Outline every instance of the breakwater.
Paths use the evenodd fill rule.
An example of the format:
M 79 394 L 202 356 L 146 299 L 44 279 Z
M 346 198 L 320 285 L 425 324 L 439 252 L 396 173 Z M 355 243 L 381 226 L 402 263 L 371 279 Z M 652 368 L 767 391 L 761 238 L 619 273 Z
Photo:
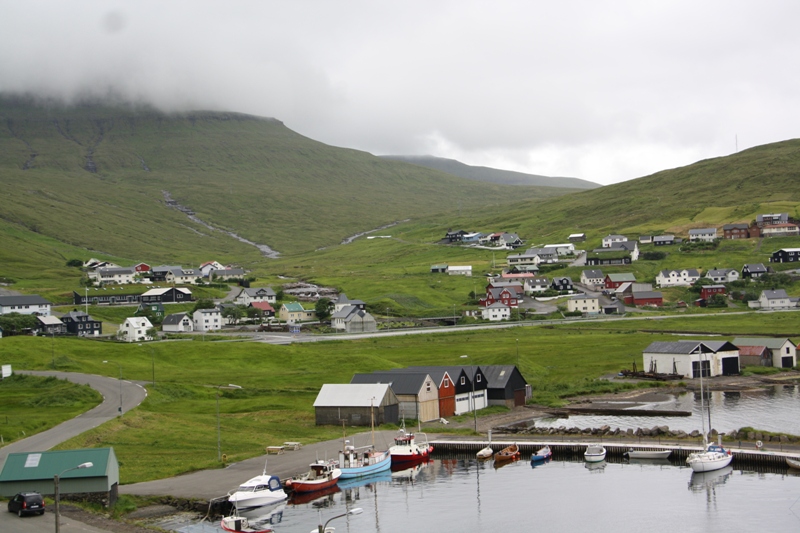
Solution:
M 554 458 L 559 460 L 582 459 L 587 447 L 598 442 L 544 440 L 516 441 L 473 441 L 437 440 L 432 442 L 436 455 L 448 454 L 473 456 L 481 449 L 489 445 L 496 452 L 511 444 L 515 444 L 519 447 L 523 458 L 529 457 L 542 447 L 549 446 L 553 453 Z M 785 458 L 797 458 L 798 451 L 766 451 L 739 449 L 725 445 L 733 454 L 732 466 L 737 467 L 744 467 L 756 470 L 768 469 L 769 471 L 789 469 Z M 690 444 L 685 445 L 670 443 L 612 442 L 602 441 L 601 444 L 607 449 L 607 457 L 612 460 L 616 459 L 620 461 L 628 450 L 672 450 L 669 461 L 681 463 L 692 453 L 702 451 L 702 446 Z

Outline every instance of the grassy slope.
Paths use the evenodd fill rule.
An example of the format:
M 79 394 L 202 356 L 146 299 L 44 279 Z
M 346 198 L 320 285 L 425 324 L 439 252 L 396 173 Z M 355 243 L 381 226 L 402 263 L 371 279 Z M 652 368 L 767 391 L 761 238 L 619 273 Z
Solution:
M 237 114 L 201 112 L 179 115 L 164 115 L 151 110 L 91 107 L 66 109 L 34 107 L 29 102 L 5 98 L 0 101 L 0 183 L 6 199 L 0 207 L 0 220 L 87 250 L 85 256 L 102 252 L 133 261 L 195 263 L 212 257 L 223 262 L 254 263 L 261 259 L 256 249 L 190 221 L 185 215 L 164 205 L 162 191 L 169 191 L 177 201 L 195 210 L 200 218 L 287 254 L 337 243 L 352 234 L 398 220 L 505 201 L 512 190 L 516 198 L 550 197 L 570 192 L 566 189 L 500 186 L 459 179 L 448 174 L 381 159 L 362 152 L 323 145 L 291 131 L 278 121 Z M 83 170 L 90 150 L 98 171 L 94 174 Z

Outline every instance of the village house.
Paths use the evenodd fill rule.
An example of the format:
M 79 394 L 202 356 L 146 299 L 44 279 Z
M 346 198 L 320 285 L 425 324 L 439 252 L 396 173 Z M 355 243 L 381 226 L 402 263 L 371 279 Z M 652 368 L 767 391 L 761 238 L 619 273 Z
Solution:
M 561 277 L 554 277 L 551 283 L 550 288 L 557 291 L 573 291 L 573 286 L 572 281 L 570 277 L 563 276 Z
M 534 278 L 530 278 L 525 280 L 524 285 L 524 292 L 526 295 L 530 295 L 548 290 L 549 286 L 549 280 L 545 277 L 536 277 Z
M 245 270 L 240 268 L 224 268 L 226 269 L 211 270 L 208 276 L 209 282 L 217 282 L 238 279 L 243 279 L 245 276 Z
M 460 275 L 469 277 L 472 276 L 472 265 L 463 266 L 459 266 L 451 265 L 447 267 L 447 271 L 448 275 Z
M 790 297 L 788 295 L 784 289 L 779 289 L 775 290 L 762 290 L 758 300 L 755 302 L 752 301 L 747 303 L 750 307 L 768 310 L 790 309 L 797 308 L 799 299 Z
M 144 304 L 159 303 L 187 303 L 194 300 L 191 290 L 187 288 L 177 287 L 170 287 L 166 288 L 155 288 L 147 291 L 140 295 L 139 301 Z
M 465 244 L 474 243 L 478 243 L 483 235 L 482 233 L 478 232 L 468 233 L 464 234 L 461 238 L 461 242 Z
M 222 328 L 223 320 L 220 309 L 216 308 L 212 308 L 208 309 L 199 309 L 194 312 L 192 316 L 193 320 L 193 330 L 202 332 L 218 330 Z
M 704 377 L 712 377 L 722 375 L 736 375 L 740 372 L 739 351 L 736 345 L 726 341 L 704 341 L 686 340 L 684 341 L 657 341 L 650 344 L 643 352 L 643 368 L 660 373 L 675 373 L 693 379 L 700 377 L 701 369 Z
M 62 335 L 67 333 L 66 325 L 57 317 L 52 315 L 48 316 L 35 316 L 39 324 L 38 330 L 39 334 L 46 335 Z
M 660 246 L 671 245 L 675 244 L 675 235 L 660 235 L 653 237 L 652 242 L 654 246 Z
M 15 313 L 29 315 L 50 316 L 52 303 L 37 295 L 30 295 L 28 296 L 0 296 L 0 315 Z
M 80 336 L 100 336 L 102 328 L 102 322 L 94 319 L 89 315 L 81 311 L 74 310 L 65 314 L 61 318 L 69 334 Z
M 208 277 L 210 273 L 214 270 L 225 270 L 225 266 L 216 261 L 208 261 L 200 265 L 199 270 L 201 277 L 206 278 Z
M 796 262 L 800 261 L 800 248 L 782 248 L 772 253 L 770 260 L 770 262 L 778 263 L 789 262 Z
M 723 285 L 713 284 L 715 285 L 706 285 L 701 287 L 701 299 L 707 300 L 713 295 L 717 294 L 726 295 L 726 287 Z
M 659 307 L 663 305 L 663 296 L 661 292 L 653 291 L 635 291 L 630 294 L 630 297 L 626 296 L 625 301 L 626 304 L 638 306 L 652 306 Z
M 459 230 L 453 231 L 451 230 L 446 233 L 445 239 L 451 243 L 460 242 L 464 234 L 465 235 L 469 233 L 463 230 Z
M 351 384 L 379 384 L 384 383 L 389 385 L 397 398 L 399 405 L 399 412 L 401 419 L 416 420 L 423 422 L 441 419 L 439 408 L 438 390 L 433 379 L 427 373 L 416 371 L 401 371 L 404 369 L 397 369 L 392 371 L 355 374 L 351 379 Z
M 543 246 L 543 249 L 548 250 L 554 250 L 558 256 L 567 256 L 575 254 L 575 248 L 574 244 L 570 243 L 562 243 L 560 244 L 547 244 Z
M 519 296 L 516 290 L 510 287 L 497 287 L 493 288 L 488 288 L 485 297 L 479 300 L 479 305 L 483 307 L 487 307 L 499 302 L 509 307 L 518 307 L 519 303 Z
M 544 263 L 554 263 L 558 261 L 558 256 L 555 250 L 551 249 L 537 248 L 531 248 L 520 254 L 512 254 L 507 257 L 508 266 L 523 272 L 527 271 L 533 266 L 534 270 L 538 271 L 538 265 Z
M 567 302 L 567 307 L 569 312 L 580 312 L 584 314 L 596 314 L 600 312 L 599 298 L 595 296 L 590 296 L 586 294 L 578 294 L 571 297 Z
M 366 303 L 360 300 L 349 300 L 345 293 L 341 293 L 334 304 L 334 308 L 331 318 L 331 324 L 334 329 L 345 331 L 349 333 L 372 332 L 377 330 L 377 323 L 374 317 L 366 311 Z
M 448 265 L 446 264 L 434 264 L 436 265 L 431 265 L 430 270 L 431 273 L 446 273 L 447 271 Z
M 796 236 L 800 235 L 800 228 L 797 223 L 788 222 L 790 223 L 767 225 L 761 228 L 761 235 L 764 237 L 783 237 Z
M 688 233 L 690 242 L 712 242 L 717 239 L 717 232 L 716 228 L 702 228 L 698 229 L 690 229 Z
M 176 268 L 168 271 L 165 276 L 165 281 L 170 284 L 176 285 L 195 284 L 199 278 L 201 278 L 200 270 Z
M 279 318 L 288 323 L 293 323 L 314 320 L 316 319 L 316 314 L 314 310 L 307 310 L 298 302 L 283 303 L 279 311 Z
M 735 223 L 733 224 L 727 224 L 723 225 L 723 235 L 724 239 L 749 239 L 750 237 L 749 225 L 745 223 Z
M 263 317 L 269 318 L 274 317 L 276 313 L 275 310 L 269 302 L 263 301 L 258 301 L 254 302 L 251 302 L 247 307 L 258 309 L 262 314 Z
M 118 330 L 117 337 L 121 340 L 128 342 L 150 341 L 154 338 L 147 332 L 154 327 L 146 317 L 127 317 Z
M 257 288 L 243 288 L 232 301 L 238 305 L 247 306 L 254 302 L 267 302 L 271 304 L 276 303 L 276 292 L 270 287 L 261 287 Z
M 763 347 L 768 350 L 769 358 L 769 364 L 765 366 L 772 366 L 778 368 L 794 368 L 797 364 L 796 346 L 789 338 L 776 338 L 770 337 L 764 338 L 738 337 L 733 339 L 732 343 L 741 349 L 743 347 Z
M 613 242 L 612 246 L 595 249 L 586 256 L 586 265 L 594 266 L 607 265 L 625 265 L 638 260 L 639 254 L 638 241 Z
M 315 418 L 316 425 L 353 426 L 366 426 L 386 424 L 398 424 L 401 420 L 399 414 L 399 402 L 396 396 L 388 384 L 324 384 L 314 402 Z
M 192 320 L 185 311 L 180 313 L 170 314 L 164 317 L 161 325 L 162 331 L 175 333 L 192 332 L 194 329 L 194 324 Z
M 598 287 L 604 286 L 605 282 L 605 277 L 603 274 L 602 270 L 596 269 L 594 270 L 583 270 L 581 274 L 580 281 L 582 285 L 588 286 L 593 288 Z
M 143 263 L 140 262 L 133 267 L 135 271 L 139 274 L 148 273 L 151 269 L 150 265 Z
M 773 213 L 771 214 L 763 214 L 757 215 L 756 219 L 756 223 L 758 227 L 763 228 L 767 226 L 774 225 L 784 224 L 789 222 L 789 217 L 788 213 Z
M 656 284 L 660 287 L 685 286 L 690 286 L 700 278 L 699 272 L 695 269 L 683 269 L 681 270 L 663 270 L 658 273 L 656 277 Z
M 759 278 L 768 272 L 767 268 L 763 264 L 760 263 L 756 264 L 745 264 L 742 269 L 741 273 L 741 277 L 744 279 L 748 278 L 752 280 Z
M 627 236 L 614 234 L 610 234 L 602 239 L 602 248 L 610 248 L 613 244 L 617 243 L 628 242 Z
M 631 273 L 614 273 L 606 275 L 604 280 L 603 285 L 605 289 L 616 289 L 625 282 L 632 283 L 636 281 L 635 275 Z
M 652 244 L 653 240 L 653 236 L 651 235 L 641 235 L 638 240 L 640 244 Z
M 584 233 L 573 233 L 568 236 L 568 240 L 571 242 L 582 242 L 586 240 L 586 234 Z
M 99 268 L 93 271 L 87 273 L 88 278 L 98 284 L 114 284 L 116 285 L 131 284 L 135 282 L 134 277 L 140 274 L 132 267 L 114 267 L 112 268 Z
M 505 304 L 501 301 L 497 301 L 484 307 L 481 312 L 481 317 L 483 320 L 494 321 L 510 320 L 511 316 L 511 307 Z
M 734 269 L 726 268 L 728 269 L 713 269 L 708 271 L 705 275 L 705 277 L 717 283 L 728 283 L 733 282 L 739 280 L 740 275 L 738 271 Z

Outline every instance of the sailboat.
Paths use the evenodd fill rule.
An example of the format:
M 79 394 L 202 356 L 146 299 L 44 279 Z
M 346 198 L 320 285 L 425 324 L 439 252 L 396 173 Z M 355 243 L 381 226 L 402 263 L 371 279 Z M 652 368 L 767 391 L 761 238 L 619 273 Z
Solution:
M 729 465 L 732 459 L 731 452 L 724 449 L 721 444 L 709 444 L 708 437 L 705 426 L 705 413 L 703 379 L 704 369 L 701 360 L 700 369 L 701 411 L 701 421 L 703 433 L 703 451 L 690 454 L 686 461 L 694 472 L 708 472 L 722 469 Z M 711 429 L 711 415 L 710 404 L 708 408 L 709 426 L 709 432 Z
M 488 439 L 489 443 L 486 447 L 478 451 L 476 455 L 477 458 L 483 460 L 488 459 L 492 457 L 494 453 L 491 444 L 491 428 L 488 432 Z
M 375 450 L 374 435 L 374 416 L 372 411 L 373 407 L 371 404 L 371 420 L 372 444 L 370 445 L 357 448 L 350 444 L 350 440 L 344 440 L 344 450 L 339 453 L 339 468 L 341 472 L 339 479 L 350 479 L 368 475 L 378 472 L 389 470 L 391 466 L 391 455 L 389 451 L 379 452 Z

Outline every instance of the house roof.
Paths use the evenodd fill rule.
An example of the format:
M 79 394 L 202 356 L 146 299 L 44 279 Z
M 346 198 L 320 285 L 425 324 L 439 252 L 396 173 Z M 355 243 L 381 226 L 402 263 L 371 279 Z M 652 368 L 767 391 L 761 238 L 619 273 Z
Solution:
M 788 299 L 789 297 L 784 289 L 779 289 L 775 290 L 762 290 L 762 296 L 769 300 L 776 299 Z
M 487 380 L 488 388 L 504 388 L 516 369 L 515 365 L 489 365 L 480 367 Z M 527 381 L 522 377 L 520 372 L 520 376 L 527 385 Z
M 62 316 L 62 320 L 64 318 L 79 321 L 77 320 L 83 317 L 87 317 L 87 320 L 93 320 L 91 316 L 82 311 L 74 310 L 69 312 Z
M 380 405 L 384 398 L 390 390 L 389 384 L 324 384 L 314 402 L 313 407 L 320 407 L 338 406 L 347 407 L 367 407 Z
M 128 324 L 134 327 L 151 328 L 153 327 L 149 320 L 145 317 L 129 317 L 125 319 L 124 324 Z
M 347 319 L 350 315 L 360 311 L 359 307 L 352 305 L 346 305 L 331 315 L 331 319 Z
M 750 273 L 757 272 L 767 272 L 767 270 L 765 266 L 761 263 L 757 264 L 745 264 L 744 267 L 747 268 Z
M 763 356 L 767 352 L 768 348 L 765 346 L 739 346 L 739 350 L 740 356 Z
M 615 282 L 632 282 L 636 281 L 635 275 L 632 273 L 613 273 L 607 275 L 610 281 Z
M 587 278 L 604 278 L 604 276 L 602 272 L 603 271 L 598 269 L 596 270 L 586 270 L 582 271 L 583 276 Z
M 28 296 L 0 296 L 0 306 L 34 305 L 52 305 L 52 303 L 45 299 L 37 295 L 32 295 Z
M 690 229 L 688 232 L 689 235 L 698 235 L 708 233 L 716 233 L 716 228 L 700 228 L 696 229 Z
M 273 307 L 271 306 L 269 302 L 251 302 L 248 306 L 265 311 L 269 311 L 273 312 L 275 311 Z
M 746 229 L 749 227 L 748 224 L 744 223 L 734 223 L 732 224 L 727 224 L 723 225 L 723 230 L 742 229 Z
M 302 305 L 298 302 L 289 302 L 282 304 L 282 307 L 286 309 L 289 312 L 300 312 L 305 311 L 305 310 Z
M 165 325 L 176 325 L 180 324 L 183 319 L 187 317 L 187 312 L 182 312 L 180 313 L 170 314 L 165 316 L 162 322 L 162 326 Z
M 800 248 L 782 248 L 777 251 L 779 252 L 781 251 L 786 252 L 800 252 Z
M 623 235 L 615 234 L 610 234 L 603 238 L 603 240 L 614 239 L 627 239 L 627 237 Z
M 713 277 L 726 276 L 730 272 L 739 272 L 734 269 L 726 268 L 722 269 L 714 269 L 710 270 L 706 273 L 706 277 Z
M 570 297 L 571 300 L 580 300 L 591 299 L 598 300 L 598 296 L 593 296 L 583 293 L 579 293 L 581 294 L 577 294 Z
M 252 297 L 258 296 L 260 293 L 264 293 L 268 296 L 275 296 L 276 294 L 274 290 L 270 287 L 259 287 L 255 288 L 243 288 L 237 297 L 243 293 L 248 295 Z
M 393 391 L 397 394 L 407 395 L 420 393 L 427 379 L 433 381 L 427 373 L 420 371 L 408 371 L 406 372 L 396 371 L 390 372 L 374 372 L 370 374 L 355 374 L 351 380 L 351 384 L 380 383 L 389 384 Z
M 721 351 L 731 351 L 736 349 L 736 346 L 729 342 L 725 341 L 708 341 L 687 340 L 683 341 L 655 341 L 642 351 L 645 353 L 686 354 L 703 353 L 715 353 Z
M 674 235 L 658 235 L 660 236 L 655 236 L 652 238 L 653 242 L 665 242 L 672 241 L 675 239 Z
M 637 292 L 632 293 L 634 300 L 641 299 L 663 299 L 662 293 L 657 291 L 641 291 Z
M 770 337 L 766 338 L 736 337 L 731 342 L 737 346 L 765 346 L 771 349 L 780 349 L 787 341 L 794 346 L 794 343 L 788 338 L 783 337 L 775 338 Z
M 37 320 L 43 324 L 47 326 L 52 325 L 63 325 L 63 323 L 58 317 L 54 316 L 36 316 Z
M 510 309 L 510 307 L 502 302 L 503 301 L 497 301 L 492 304 L 485 307 L 487 309 Z
M 167 288 L 157 288 L 151 289 L 143 293 L 142 296 L 157 296 L 162 295 L 174 289 L 176 291 L 182 292 L 186 294 L 191 294 L 191 290 L 187 288 L 177 287 L 169 287 Z
M 116 459 L 113 448 L 92 448 L 87 449 L 35 452 L 11 453 L 6 458 L 0 477 L 0 482 L 34 480 L 53 480 L 54 476 L 59 475 L 61 479 L 70 478 L 88 478 L 102 476 L 107 474 L 110 466 Z M 62 473 L 66 469 L 87 462 L 93 463 L 92 467 L 72 470 Z

